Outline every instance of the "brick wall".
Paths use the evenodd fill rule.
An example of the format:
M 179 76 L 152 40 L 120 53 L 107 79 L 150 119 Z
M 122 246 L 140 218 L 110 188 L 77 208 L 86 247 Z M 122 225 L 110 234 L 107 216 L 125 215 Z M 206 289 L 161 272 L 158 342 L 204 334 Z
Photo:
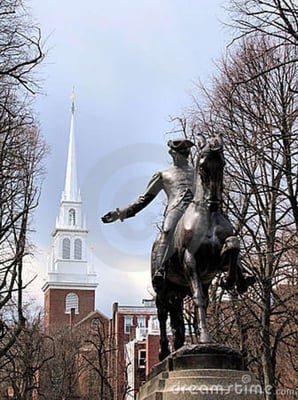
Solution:
M 111 323 L 112 332 L 111 332 L 114 342 L 114 351 L 111 357 L 111 372 L 114 378 L 111 382 L 114 390 L 114 400 L 122 400 L 125 387 L 125 371 L 126 367 L 125 352 L 125 344 L 134 338 L 130 334 L 126 334 L 124 330 L 124 325 L 125 315 L 133 317 L 132 323 L 134 328 L 130 332 L 134 332 L 137 325 L 137 320 L 138 316 L 146 317 L 146 327 L 148 327 L 148 322 L 151 315 L 155 316 L 156 312 L 154 307 L 150 308 L 143 307 L 125 306 L 121 307 L 116 303 L 113 304 L 113 317 Z M 138 389 L 138 385 L 145 379 L 146 368 L 137 368 L 135 363 L 135 369 L 137 370 L 138 375 L 135 376 L 135 388 Z M 138 351 L 135 351 L 135 362 L 136 364 L 136 359 Z M 145 349 L 145 341 L 143 346 Z M 159 345 L 157 347 L 158 350 Z
M 55 328 L 55 327 L 64 325 L 68 325 L 70 321 L 70 314 L 65 314 L 65 303 L 66 295 L 70 293 L 74 293 L 78 295 L 79 306 L 78 309 L 79 313 L 74 315 L 74 323 L 76 324 L 88 314 L 94 310 L 95 304 L 95 290 L 62 289 L 48 289 L 44 296 L 45 325 L 45 329 Z
M 147 356 L 146 363 L 146 374 L 147 376 L 150 372 L 151 368 L 159 362 L 159 346 L 160 336 L 158 335 L 154 335 L 148 334 L 146 340 L 146 358 Z
M 146 345 L 145 341 L 141 342 L 137 342 L 135 345 L 134 359 L 135 371 L 135 378 L 134 376 L 135 382 L 134 393 L 135 395 L 138 391 L 139 387 L 145 382 L 146 376 L 146 369 L 144 365 L 144 367 L 139 365 L 139 351 L 142 350 L 146 350 Z

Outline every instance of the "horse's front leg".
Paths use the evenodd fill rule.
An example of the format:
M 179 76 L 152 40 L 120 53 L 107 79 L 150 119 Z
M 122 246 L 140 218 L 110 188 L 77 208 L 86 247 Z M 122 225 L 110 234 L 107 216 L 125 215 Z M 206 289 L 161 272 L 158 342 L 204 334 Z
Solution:
M 223 270 L 227 270 L 228 274 L 223 286 L 225 289 L 229 290 L 233 289 L 237 282 L 238 274 L 238 259 L 240 248 L 240 242 L 236 236 L 230 236 L 226 238 L 225 242 L 221 251 Z
M 208 297 L 204 293 L 202 285 L 199 279 L 197 270 L 196 265 L 196 261 L 194 255 L 187 249 L 184 256 L 184 266 L 186 270 L 187 275 L 189 278 L 189 282 L 191 289 L 196 312 L 198 313 L 197 318 L 199 321 L 200 339 L 200 343 L 206 343 L 215 342 L 209 331 L 207 327 L 206 318 L 206 310 L 208 302 Z
M 238 293 L 242 294 L 247 291 L 248 287 L 254 284 L 256 278 L 251 275 L 245 277 L 243 273 L 243 269 L 241 265 L 240 250 L 240 244 L 238 238 L 234 236 L 231 236 L 226 239 L 225 243 L 221 252 L 222 259 L 223 269 L 228 271 L 228 276 L 226 280 L 222 285 L 225 289 L 230 290 L 236 286 Z
M 168 309 L 166 306 L 167 299 L 161 299 L 161 295 L 157 294 L 156 300 L 157 312 L 159 322 L 160 330 L 160 345 L 159 360 L 161 361 L 167 357 L 170 353 L 170 351 L 168 339 L 167 334 L 166 323 L 168 315 Z
M 211 343 L 215 342 L 214 338 L 211 335 L 207 326 L 206 316 L 206 312 L 208 303 L 208 293 L 206 296 L 204 293 L 203 287 L 201 282 L 199 282 L 199 300 L 198 307 L 199 327 L 200 331 L 199 342 L 202 343 Z

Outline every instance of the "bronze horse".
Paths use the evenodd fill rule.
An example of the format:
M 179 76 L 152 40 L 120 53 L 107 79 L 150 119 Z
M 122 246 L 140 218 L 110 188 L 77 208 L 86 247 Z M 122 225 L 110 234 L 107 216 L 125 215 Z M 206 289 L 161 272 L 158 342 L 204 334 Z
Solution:
M 159 287 L 154 287 L 156 294 L 156 303 L 160 328 L 160 360 L 164 359 L 170 352 L 166 329 L 166 322 L 169 313 L 175 351 L 184 345 L 185 333 L 183 313 L 183 300 L 189 294 L 192 298 L 199 323 L 200 343 L 214 342 L 206 325 L 206 311 L 208 303 L 208 289 L 215 275 L 221 272 L 227 272 L 225 286 L 228 290 L 235 286 L 241 294 L 247 289 L 247 283 L 242 273 L 239 258 L 239 241 L 235 235 L 232 225 L 222 211 L 223 174 L 225 163 L 223 152 L 223 143 L 221 135 L 215 135 L 207 140 L 201 134 L 198 138 L 198 155 L 196 164 L 194 197 L 177 224 L 169 250 L 170 256 L 166 265 L 166 275 L 163 284 Z M 153 245 L 151 263 L 152 277 L 156 270 L 156 254 L 158 250 L 158 238 Z

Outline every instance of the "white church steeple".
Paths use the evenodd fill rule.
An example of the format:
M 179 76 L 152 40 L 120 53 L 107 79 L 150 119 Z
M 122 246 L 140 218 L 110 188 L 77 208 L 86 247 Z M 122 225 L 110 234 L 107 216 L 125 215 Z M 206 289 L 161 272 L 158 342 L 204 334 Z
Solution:
M 71 118 L 67 162 L 66 169 L 65 186 L 61 198 L 59 215 L 56 221 L 56 225 L 53 234 L 53 245 L 48 267 L 48 282 L 44 285 L 43 290 L 50 288 L 73 288 L 86 290 L 97 288 L 96 277 L 86 242 L 88 232 L 85 219 L 83 215 L 81 196 L 78 188 L 76 158 L 75 146 L 74 123 L 74 91 L 71 97 L 72 104 L 71 111 Z
M 68 151 L 67 164 L 65 184 L 63 195 L 63 200 L 70 201 L 80 201 L 80 194 L 78 188 L 77 177 L 76 156 L 75 147 L 74 124 L 74 116 L 75 108 L 74 103 L 75 95 L 73 90 L 71 97 L 72 104 L 71 111 L 71 117 L 70 130 Z

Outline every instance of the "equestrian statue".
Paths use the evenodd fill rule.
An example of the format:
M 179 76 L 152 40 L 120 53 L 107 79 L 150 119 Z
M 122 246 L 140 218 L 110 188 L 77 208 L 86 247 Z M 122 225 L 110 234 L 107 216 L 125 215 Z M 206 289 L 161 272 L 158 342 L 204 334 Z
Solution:
M 200 343 L 214 343 L 206 322 L 206 311 L 208 303 L 208 289 L 215 276 L 224 272 L 226 276 L 221 285 L 228 290 L 235 288 L 242 295 L 255 280 L 241 265 L 239 241 L 229 220 L 222 210 L 223 174 L 225 165 L 222 135 L 212 135 L 208 140 L 202 135 L 197 136 L 197 156 L 195 168 L 191 166 L 188 159 L 194 143 L 186 138 L 169 140 L 168 145 L 174 164 L 167 169 L 153 175 L 144 193 L 135 201 L 124 208 L 111 211 L 102 217 L 104 224 L 132 217 L 144 208 L 163 190 L 168 198 L 161 229 L 152 247 L 151 262 L 152 285 L 156 293 L 156 303 L 160 328 L 160 361 L 171 353 L 167 336 L 166 322 L 169 315 L 172 330 L 174 350 L 177 350 L 185 344 L 185 327 L 183 313 L 183 301 L 189 295 L 193 301 L 196 317 Z

